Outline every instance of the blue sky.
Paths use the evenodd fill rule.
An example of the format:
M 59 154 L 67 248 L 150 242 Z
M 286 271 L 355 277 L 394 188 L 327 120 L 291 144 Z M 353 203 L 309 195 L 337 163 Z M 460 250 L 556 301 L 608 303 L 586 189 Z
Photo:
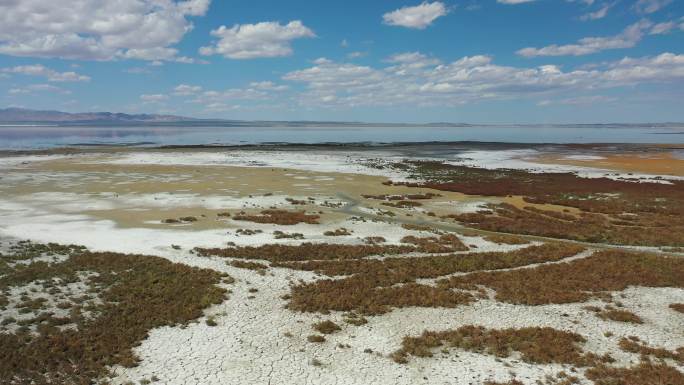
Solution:
M 104 0 L 25 0 L 0 2 L 0 106 L 81 111 L 145 112 L 236 119 L 291 120 L 342 120 L 398 122 L 470 122 L 499 123 L 684 121 L 684 0 L 517 0 L 417 1 L 389 0 L 329 2 L 317 1 L 122 0 L 115 2 Z

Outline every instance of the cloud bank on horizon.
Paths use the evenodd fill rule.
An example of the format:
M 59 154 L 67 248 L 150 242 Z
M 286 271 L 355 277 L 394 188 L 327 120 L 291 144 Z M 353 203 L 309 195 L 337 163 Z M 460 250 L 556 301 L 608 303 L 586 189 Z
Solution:
M 0 106 L 91 111 L 148 112 L 222 118 L 396 121 L 462 121 L 483 122 L 684 121 L 684 2 L 669 0 L 536 0 L 367 1 L 353 0 L 339 4 L 294 0 L 286 4 L 273 0 L 255 0 L 245 5 L 207 0 L 63 0 L 55 3 L 40 0 L 0 1 Z

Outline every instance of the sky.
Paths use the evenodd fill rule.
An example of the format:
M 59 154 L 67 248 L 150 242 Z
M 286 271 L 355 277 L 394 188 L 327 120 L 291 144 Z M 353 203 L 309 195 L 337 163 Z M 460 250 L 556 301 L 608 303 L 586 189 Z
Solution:
M 421 123 L 432 122 L 517 123 L 684 122 L 684 0 L 451 0 L 439 1 L 369 0 L 324 1 L 318 0 L 179 0 L 0 0 L 0 106 L 77 112 L 98 111 L 171 114 L 195 117 L 256 120 L 311 120 Z

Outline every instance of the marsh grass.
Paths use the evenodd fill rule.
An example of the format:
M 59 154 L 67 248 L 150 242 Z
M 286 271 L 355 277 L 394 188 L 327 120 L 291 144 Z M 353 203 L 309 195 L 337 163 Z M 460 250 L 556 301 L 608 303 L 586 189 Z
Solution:
M 463 276 L 453 277 L 439 281 L 439 287 L 447 288 L 472 289 L 480 285 L 496 290 L 496 300 L 517 304 L 537 305 L 555 303 L 583 302 L 592 297 L 596 297 L 606 292 L 623 290 L 629 286 L 662 287 L 684 287 L 684 259 L 668 257 L 645 253 L 637 253 L 614 250 L 598 251 L 591 256 L 571 261 L 503 272 L 477 272 Z
M 344 311 L 357 311 L 363 314 L 381 314 L 389 311 L 394 307 L 418 306 L 423 307 L 454 307 L 472 302 L 476 299 L 470 292 L 453 290 L 449 287 L 437 287 L 415 283 L 416 279 L 427 279 L 460 272 L 508 268 L 522 266 L 532 263 L 553 261 L 575 255 L 583 250 L 581 246 L 551 243 L 508 252 L 479 253 L 398 258 L 341 260 L 325 260 L 276 262 L 273 266 L 284 267 L 299 270 L 313 271 L 331 276 L 344 275 L 350 276 L 342 279 L 325 279 L 292 287 L 289 308 L 294 310 L 311 312 Z M 466 290 L 477 291 L 476 287 L 470 287 Z
M 668 184 L 617 180 L 606 178 L 583 178 L 571 173 L 535 173 L 522 170 L 500 169 L 494 170 L 453 165 L 437 162 L 402 162 L 415 179 L 428 181 L 424 183 L 393 183 L 399 185 L 457 192 L 471 195 L 504 197 L 518 195 L 531 204 L 552 204 L 580 209 L 579 215 L 528 206 L 520 209 L 507 204 L 490 205 L 488 212 L 454 215 L 452 217 L 465 224 L 485 230 L 535 235 L 602 243 L 679 247 L 684 246 L 684 181 L 672 181 Z

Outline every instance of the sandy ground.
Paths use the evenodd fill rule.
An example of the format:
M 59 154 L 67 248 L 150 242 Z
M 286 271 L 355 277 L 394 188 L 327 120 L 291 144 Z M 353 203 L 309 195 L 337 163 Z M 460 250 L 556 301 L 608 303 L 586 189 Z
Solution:
M 620 351 L 616 344 L 622 336 L 637 335 L 651 345 L 673 349 L 684 344 L 681 315 L 667 307 L 669 303 L 684 302 L 684 290 L 674 289 L 630 288 L 616 295 L 626 308 L 644 319 L 644 324 L 634 325 L 601 320 L 582 308 L 592 303 L 528 307 L 485 300 L 453 309 L 405 308 L 371 318 L 363 327 L 344 324 L 340 313 L 322 315 L 291 312 L 283 307 L 291 282 L 316 280 L 314 273 L 272 268 L 264 275 L 227 265 L 224 259 L 197 257 L 188 251 L 194 247 L 220 247 L 232 242 L 241 246 L 270 243 L 331 242 L 359 244 L 365 236 L 382 236 L 395 245 L 404 235 L 420 235 L 387 221 L 360 220 L 343 209 L 351 200 L 358 201 L 360 212 L 394 211 L 399 218 L 418 221 L 434 221 L 426 212 L 452 213 L 477 211 L 484 204 L 501 200 L 446 192 L 415 209 L 391 209 L 361 195 L 420 193 L 421 189 L 382 185 L 382 181 L 407 177 L 399 171 L 364 167 L 362 156 L 307 155 L 298 153 L 281 153 L 269 157 L 254 151 L 243 154 L 206 152 L 130 152 L 0 158 L 0 238 L 29 239 L 40 242 L 76 243 L 96 250 L 157 255 L 176 262 L 223 271 L 238 279 L 229 300 L 206 311 L 219 325 L 209 328 L 203 318 L 188 326 L 155 329 L 136 351 L 143 361 L 137 368 L 115 368 L 114 385 L 156 377 L 164 384 L 481 384 L 486 380 L 506 381 L 514 377 L 527 384 L 570 368 L 559 365 L 529 365 L 514 357 L 503 359 L 458 350 L 428 359 L 413 359 L 406 365 L 398 365 L 386 356 L 399 348 L 403 336 L 420 334 L 424 329 L 441 330 L 471 324 L 497 328 L 533 326 L 546 326 L 578 332 L 588 338 L 586 349 L 600 354 L 610 352 L 622 366 L 639 360 L 637 356 Z M 280 226 L 240 221 L 217 217 L 218 213 L 256 212 L 273 207 L 321 214 L 321 223 Z M 329 318 L 345 326 L 321 345 L 305 341 L 313 333 L 311 323 Z M 466 245 L 476 245 L 479 251 L 510 250 L 519 247 L 494 244 L 476 236 L 460 236 Z M 274 230 L 303 233 L 305 240 L 275 240 Z M 195 215 L 197 222 L 173 225 L 163 224 L 161 220 Z M 332 238 L 322 232 L 342 227 L 353 229 L 352 235 Z M 237 234 L 239 228 L 263 231 L 251 237 Z M 525 205 L 518 196 L 505 199 L 507 203 Z M 307 201 L 305 205 L 293 205 L 287 198 Z
M 630 154 L 605 154 L 583 155 L 562 155 L 546 154 L 533 159 L 534 162 L 549 164 L 557 164 L 613 170 L 620 172 L 635 173 L 655 174 L 684 177 L 684 159 L 677 158 L 672 152 L 665 152 L 664 153 Z

